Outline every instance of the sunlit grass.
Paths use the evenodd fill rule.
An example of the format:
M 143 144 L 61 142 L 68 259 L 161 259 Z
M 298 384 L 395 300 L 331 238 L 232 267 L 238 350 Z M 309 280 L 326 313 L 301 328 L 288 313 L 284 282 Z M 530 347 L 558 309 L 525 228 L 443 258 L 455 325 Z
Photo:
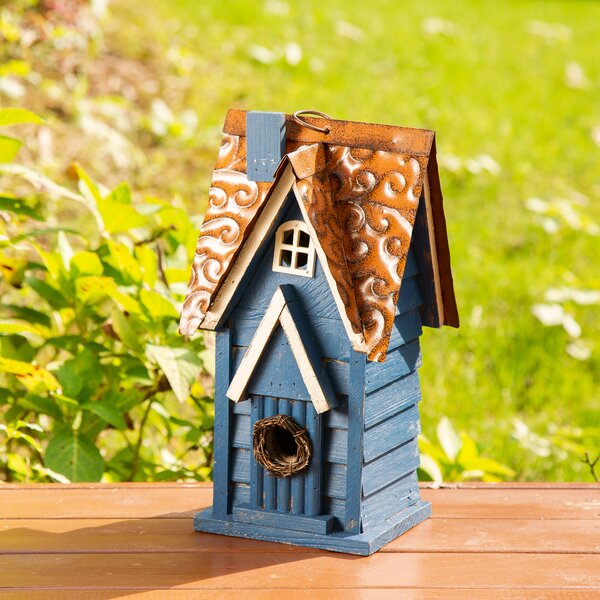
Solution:
M 531 312 L 535 304 L 545 303 L 548 288 L 600 290 L 600 238 L 596 232 L 600 221 L 600 68 L 597 39 L 600 5 L 594 2 L 456 1 L 409 2 L 328 0 L 319 2 L 155 0 L 144 18 L 154 29 L 147 33 L 170 49 L 172 61 L 180 60 L 191 85 L 185 104 L 197 112 L 200 132 L 196 139 L 197 172 L 207 182 L 219 139 L 219 130 L 227 107 L 288 111 L 313 107 L 337 117 L 436 129 L 457 293 L 462 320 L 461 330 L 428 331 L 423 339 L 423 423 L 428 435 L 443 414 L 474 437 L 486 454 L 514 467 L 521 479 L 582 479 L 587 472 L 574 453 L 555 452 L 548 456 L 517 443 L 512 435 L 515 416 L 544 437 L 557 428 L 599 424 L 600 348 L 600 310 L 597 302 L 585 306 L 568 299 L 558 303 L 581 327 L 581 342 L 560 325 L 546 326 Z M 206 189 L 189 189 L 189 208 L 199 211 L 206 201 Z M 598 451 L 598 440 L 584 439 L 591 454 Z M 122 0 L 116 11 L 131 11 Z

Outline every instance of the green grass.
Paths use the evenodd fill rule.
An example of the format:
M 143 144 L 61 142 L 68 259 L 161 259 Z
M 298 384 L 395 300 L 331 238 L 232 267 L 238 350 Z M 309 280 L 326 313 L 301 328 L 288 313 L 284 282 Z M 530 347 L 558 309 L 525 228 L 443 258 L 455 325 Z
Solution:
M 514 467 L 522 479 L 574 480 L 589 477 L 575 453 L 552 452 L 550 457 L 536 456 L 510 437 L 515 416 L 546 437 L 551 427 L 581 427 L 600 424 L 598 411 L 600 380 L 600 306 L 564 305 L 582 326 L 582 337 L 593 350 L 588 360 L 576 360 L 567 354 L 568 334 L 560 327 L 544 327 L 530 311 L 550 287 L 599 289 L 600 237 L 563 224 L 553 236 L 543 231 L 538 216 L 525 207 L 527 198 L 564 198 L 590 223 L 600 223 L 600 159 L 591 131 L 600 126 L 600 67 L 597 38 L 600 3 L 579 1 L 441 1 L 419 2 L 324 0 L 319 2 L 155 0 L 147 10 L 165 25 L 147 33 L 190 54 L 194 61 L 186 103 L 198 112 L 202 133 L 196 141 L 198 180 L 207 184 L 226 108 L 291 111 L 313 107 L 340 118 L 436 129 L 457 297 L 463 325 L 459 330 L 428 331 L 423 339 L 423 425 L 429 435 L 443 414 L 477 440 L 482 452 Z M 499 172 L 477 171 L 473 158 L 488 154 L 499 166 Z M 207 189 L 190 189 L 190 207 L 204 206 Z M 598 440 L 582 437 L 590 454 L 599 451 Z M 302 51 L 298 65 L 285 59 L 285 47 L 288 53 Z M 257 44 L 271 62 L 259 62 Z M 566 76 L 569 63 L 572 72 L 570 86 Z M 584 78 L 577 78 L 577 65 L 583 70 Z M 126 10 L 122 0 L 115 13 Z

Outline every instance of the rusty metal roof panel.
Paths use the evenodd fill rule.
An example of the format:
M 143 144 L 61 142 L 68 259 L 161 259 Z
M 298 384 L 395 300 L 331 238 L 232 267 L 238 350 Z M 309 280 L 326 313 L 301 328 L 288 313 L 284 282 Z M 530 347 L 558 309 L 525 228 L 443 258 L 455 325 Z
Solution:
M 426 177 L 428 181 L 443 307 L 442 324 L 458 327 L 458 315 L 454 294 L 447 237 L 435 151 L 434 132 L 427 130 L 336 120 L 327 121 L 328 133 L 311 130 L 287 115 L 286 120 L 286 162 L 291 163 L 297 181 L 295 187 L 321 246 L 353 330 L 363 330 L 369 360 L 384 361 L 417 210 Z M 268 196 L 269 187 L 278 183 L 252 182 L 246 178 L 245 111 L 230 110 L 225 123 L 223 141 L 214 173 L 205 220 L 201 228 L 187 296 L 183 309 L 181 331 L 191 334 L 201 322 Z M 323 120 L 303 117 L 317 127 Z

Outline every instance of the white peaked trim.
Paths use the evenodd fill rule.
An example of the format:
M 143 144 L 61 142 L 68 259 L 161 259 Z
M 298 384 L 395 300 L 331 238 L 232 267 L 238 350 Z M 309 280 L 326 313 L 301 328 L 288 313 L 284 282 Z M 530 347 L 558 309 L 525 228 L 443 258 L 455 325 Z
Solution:
M 444 324 L 444 311 L 437 253 L 436 242 L 433 219 L 433 214 L 428 177 L 427 174 L 424 178 L 424 192 L 426 212 L 426 217 L 429 240 L 429 244 L 431 251 L 432 267 L 434 279 L 435 297 L 436 304 L 440 326 Z
M 302 341 L 301 335 L 291 314 L 287 306 L 283 310 L 280 316 L 280 321 L 285 334 L 290 344 L 291 349 L 299 368 L 303 380 L 311 399 L 317 413 L 322 413 L 327 411 L 334 405 L 335 401 L 333 398 L 328 398 L 323 386 L 316 373 L 309 355 Z
M 279 322 L 280 315 L 285 306 L 285 299 L 281 291 L 278 287 L 260 323 L 232 380 L 226 393 L 227 397 L 237 403 L 244 397 L 245 390 L 252 374 L 257 366 L 265 348 L 271 336 Z
M 270 339 L 278 324 L 281 324 L 299 369 L 302 378 L 317 413 L 323 413 L 336 405 L 336 396 L 319 356 L 315 355 L 315 348 L 311 351 L 311 344 L 306 345 L 281 288 L 278 288 L 274 295 L 232 380 L 226 394 L 234 403 L 245 399 L 246 389 Z

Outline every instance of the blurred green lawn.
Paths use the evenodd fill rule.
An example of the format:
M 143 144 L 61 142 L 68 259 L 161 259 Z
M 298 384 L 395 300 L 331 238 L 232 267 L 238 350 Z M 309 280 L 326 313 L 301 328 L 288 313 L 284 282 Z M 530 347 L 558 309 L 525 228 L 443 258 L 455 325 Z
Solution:
M 422 406 L 424 432 L 431 435 L 440 416 L 447 415 L 477 440 L 483 452 L 514 467 L 522 479 L 584 479 L 587 470 L 574 453 L 564 452 L 571 440 L 580 441 L 593 455 L 599 441 L 576 429 L 599 424 L 600 323 L 598 302 L 587 305 L 565 299 L 552 310 L 571 315 L 582 326 L 580 339 L 560 326 L 545 326 L 532 314 L 532 305 L 554 303 L 545 296 L 549 288 L 600 290 L 600 240 L 597 229 L 600 218 L 600 63 L 597 58 L 600 3 L 588 1 L 446 1 L 414 2 L 330 0 L 320 2 L 155 0 L 145 13 L 165 22 L 164 28 L 148 28 L 148 36 L 166 37 L 182 64 L 191 59 L 188 76 L 193 80 L 190 104 L 198 113 L 206 151 L 216 158 L 220 129 L 227 107 L 293 112 L 302 108 L 317 108 L 339 118 L 436 129 L 457 294 L 463 326 L 459 330 L 428 331 L 423 340 L 424 365 L 421 372 L 424 395 Z M 512 436 L 515 416 L 543 438 L 563 435 L 563 449 L 548 448 L 534 435 L 523 435 L 521 444 Z M 206 188 L 191 191 L 191 206 L 196 211 L 206 203 Z M 208 182 L 210 168 L 204 156 L 199 162 Z

